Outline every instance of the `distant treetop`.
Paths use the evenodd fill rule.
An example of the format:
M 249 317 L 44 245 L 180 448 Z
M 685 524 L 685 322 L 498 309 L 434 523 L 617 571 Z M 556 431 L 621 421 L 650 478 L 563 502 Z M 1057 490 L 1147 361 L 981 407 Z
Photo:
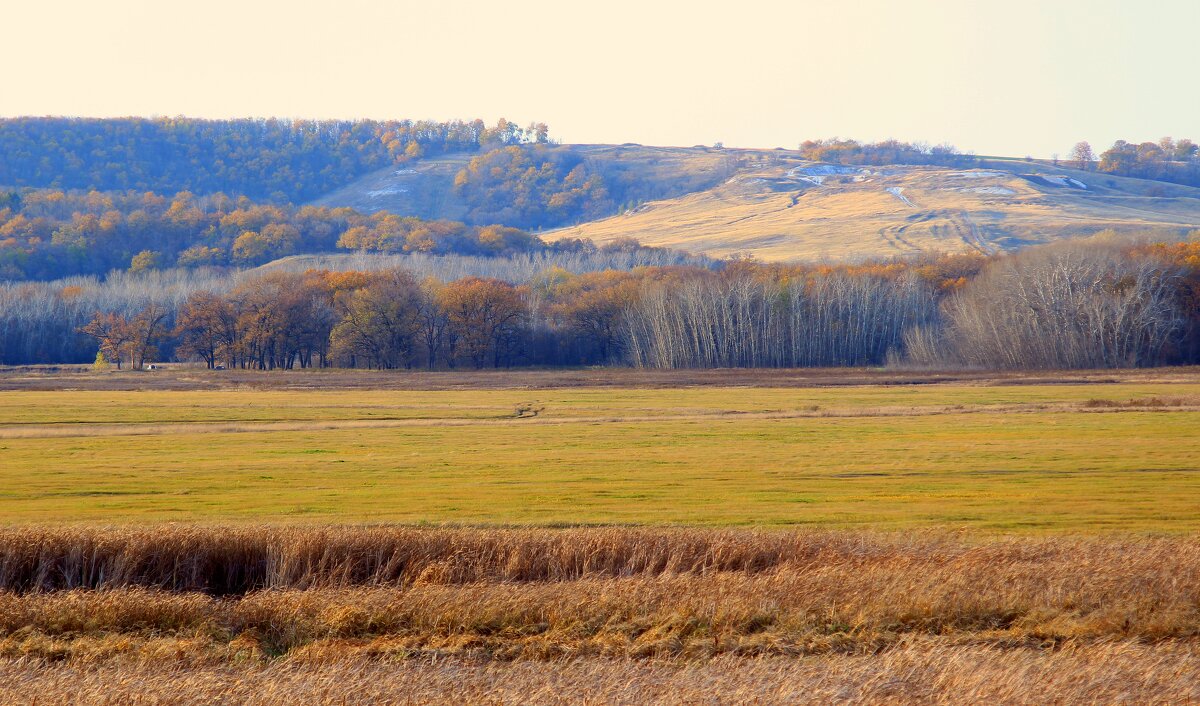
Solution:
M 1190 139 L 1175 140 L 1166 136 L 1157 142 L 1145 142 L 1137 144 L 1119 140 L 1099 157 L 1098 171 L 1123 176 L 1155 180 L 1200 187 L 1200 148 Z
M 222 192 L 280 203 L 307 201 L 341 186 L 369 171 L 422 156 L 549 140 L 544 123 L 523 128 L 502 119 L 492 128 L 480 121 L 359 121 L 262 119 L 212 120 L 185 118 L 136 118 L 104 119 L 51 117 L 0 119 L 0 186 L 113 191 L 191 192 L 200 195 Z
M 799 148 L 802 157 L 809 160 L 840 164 L 869 165 L 914 165 L 969 166 L 975 162 L 975 157 L 960 152 L 953 145 L 943 144 L 932 146 L 919 143 L 909 143 L 891 140 L 874 143 L 861 143 L 851 139 L 843 140 L 833 139 L 804 141 Z

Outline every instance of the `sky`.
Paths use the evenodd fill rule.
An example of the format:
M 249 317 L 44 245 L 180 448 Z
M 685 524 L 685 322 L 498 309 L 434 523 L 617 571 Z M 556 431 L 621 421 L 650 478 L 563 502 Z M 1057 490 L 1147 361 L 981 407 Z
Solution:
M 794 147 L 804 139 L 832 137 L 947 142 L 976 154 L 1049 157 L 1086 138 L 1100 151 L 1118 138 L 1137 142 L 1166 136 L 1200 138 L 1200 91 L 1196 91 L 1196 33 L 1200 20 L 1198 0 L 930 0 L 534 1 L 312 2 L 305 0 L 104 0 L 19 1 L 4 7 L 5 38 L 0 42 L 0 116 L 18 115 L 470 119 L 546 122 L 561 142 Z

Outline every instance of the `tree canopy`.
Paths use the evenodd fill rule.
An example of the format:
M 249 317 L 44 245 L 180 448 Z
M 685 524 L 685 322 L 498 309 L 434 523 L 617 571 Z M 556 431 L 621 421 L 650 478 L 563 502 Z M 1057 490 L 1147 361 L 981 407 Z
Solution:
M 339 187 L 369 171 L 424 156 L 547 139 L 546 125 L 537 124 L 524 129 L 504 120 L 489 128 L 481 120 L 444 122 L 401 120 L 385 121 L 363 120 L 354 121 L 266 119 L 208 120 L 185 118 L 113 118 L 0 118 L 0 185 L 80 190 L 226 193 L 279 203 L 302 203 Z
M 509 255 L 548 248 L 534 235 L 506 226 L 471 226 L 458 222 L 402 218 L 389 213 L 362 214 L 351 209 L 257 203 L 243 197 L 234 199 L 220 193 L 200 197 L 188 191 L 166 196 L 150 192 L 87 192 L 38 189 L 0 194 L 0 236 L 0 280 L 47 279 L 80 274 L 103 274 L 111 270 L 143 271 L 167 267 L 254 266 L 288 255 L 343 249 L 430 254 Z
M 1200 187 L 1200 148 L 1190 139 L 1175 140 L 1166 136 L 1157 142 L 1130 143 L 1120 139 L 1108 150 L 1101 154 L 1098 166 L 1098 171 L 1123 176 L 1155 180 Z

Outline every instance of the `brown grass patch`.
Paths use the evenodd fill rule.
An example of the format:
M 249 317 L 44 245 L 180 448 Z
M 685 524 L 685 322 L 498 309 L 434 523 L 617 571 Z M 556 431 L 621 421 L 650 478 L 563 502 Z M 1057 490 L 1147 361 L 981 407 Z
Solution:
M 759 658 L 721 657 L 706 662 L 586 658 L 549 662 L 503 662 L 445 657 L 397 661 L 346 659 L 317 663 L 300 660 L 244 664 L 189 666 L 168 659 L 91 667 L 29 661 L 0 661 L 0 703 L 47 706 L 126 704 L 132 706 L 231 703 L 259 706 L 305 703 L 332 706 L 468 703 L 507 704 L 709 704 L 999 704 L 1096 703 L 1181 704 L 1200 700 L 1200 648 L 1192 644 L 1143 645 L 1135 642 L 1117 642 L 1055 650 L 1015 650 L 977 645 L 950 645 L 928 638 L 909 642 L 877 655 L 831 655 L 801 658 Z
M 1200 540 L 1193 538 L 1071 538 L 969 539 L 946 533 L 912 534 L 666 529 L 485 529 L 226 527 L 169 526 L 127 529 L 57 528 L 0 531 L 0 703 L 40 703 L 430 703 L 458 700 L 504 703 L 676 702 L 855 703 L 1102 702 L 1192 698 L 1200 685 Z
M 1152 397 L 1124 400 L 1117 400 L 1093 398 L 1083 402 L 1082 406 L 1086 408 L 1113 409 L 1147 409 L 1193 407 L 1200 406 L 1200 399 L 1179 397 L 1175 398 Z

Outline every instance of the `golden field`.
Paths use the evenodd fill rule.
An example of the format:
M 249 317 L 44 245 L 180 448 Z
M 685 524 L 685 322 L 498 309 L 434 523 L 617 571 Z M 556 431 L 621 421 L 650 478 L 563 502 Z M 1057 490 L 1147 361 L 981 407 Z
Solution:
M 1200 698 L 1200 545 L 1197 541 L 1200 377 L 1193 369 L 992 375 L 909 371 L 577 371 L 467 374 L 168 372 L 101 375 L 33 370 L 0 373 L 0 702 L 17 704 L 818 703 L 1179 703 Z

